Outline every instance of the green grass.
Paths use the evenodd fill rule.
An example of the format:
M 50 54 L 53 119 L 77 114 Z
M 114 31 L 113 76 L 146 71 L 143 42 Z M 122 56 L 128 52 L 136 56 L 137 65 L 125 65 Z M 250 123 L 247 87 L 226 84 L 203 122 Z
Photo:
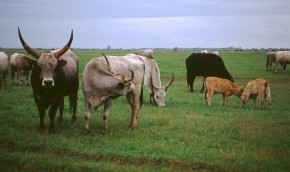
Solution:
M 263 77 L 268 78 L 270 82 L 273 105 L 273 110 L 260 109 L 259 100 L 255 110 L 251 100 L 246 108 L 242 108 L 240 99 L 234 96 L 230 97 L 228 108 L 222 106 L 222 95 L 216 95 L 212 96 L 212 107 L 208 108 L 205 102 L 204 95 L 199 93 L 203 77 L 198 77 L 194 84 L 194 93 L 189 92 L 186 82 L 185 58 L 193 52 L 189 51 L 156 51 L 154 55 L 160 69 L 163 84 L 168 82 L 173 72 L 177 78 L 168 90 L 167 95 L 166 107 L 159 108 L 149 104 L 149 96 L 144 88 L 144 103 L 140 112 L 137 129 L 132 130 L 128 128 L 130 121 L 130 108 L 125 98 L 121 97 L 113 102 L 108 122 L 109 132 L 105 137 L 100 134 L 102 122 L 101 114 L 103 107 L 93 112 L 90 121 L 90 132 L 87 136 L 81 132 L 84 125 L 84 99 L 81 87 L 79 91 L 78 112 L 78 122 L 70 124 L 70 115 L 67 102 L 64 116 L 65 121 L 55 126 L 56 133 L 51 135 L 45 134 L 40 134 L 38 130 L 39 120 L 37 109 L 33 99 L 31 87 L 12 85 L 9 76 L 8 88 L 0 91 L 0 151 L 1 171 L 195 171 L 290 171 L 290 107 L 290 70 L 283 71 L 279 70 L 276 74 L 272 71 L 266 71 L 266 51 L 221 51 L 220 54 L 224 61 L 227 68 L 233 76 L 237 85 L 245 85 L 254 78 Z M 94 57 L 101 56 L 102 52 L 108 55 L 123 55 L 130 51 L 102 51 L 76 50 L 80 63 L 80 75 L 82 74 L 85 64 Z M 50 122 L 46 114 L 45 122 L 47 127 Z M 15 51 L 7 50 L 9 56 Z

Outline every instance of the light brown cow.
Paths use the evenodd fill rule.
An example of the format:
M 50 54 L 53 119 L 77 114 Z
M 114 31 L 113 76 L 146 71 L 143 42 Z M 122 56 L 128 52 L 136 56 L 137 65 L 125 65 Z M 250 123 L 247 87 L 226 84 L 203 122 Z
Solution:
M 8 72 L 8 57 L 4 52 L 0 52 L 0 89 L 1 89 L 3 84 L 5 84 L 5 89 L 6 87 L 6 80 Z
M 204 80 L 204 86 L 205 90 L 204 91 L 207 105 L 210 106 L 211 106 L 211 96 L 216 93 L 222 94 L 223 96 L 223 105 L 229 106 L 228 105 L 228 97 L 234 94 L 235 95 L 239 97 L 242 95 L 243 91 L 243 87 L 241 85 L 241 87 L 236 85 L 232 82 L 226 79 L 224 79 L 216 77 L 206 77 Z
M 254 103 L 254 107 L 256 107 L 256 101 L 258 94 L 260 99 L 261 104 L 261 108 L 262 108 L 264 103 L 264 99 L 266 98 L 268 99 L 269 109 L 271 109 L 271 101 L 270 88 L 269 81 L 266 79 L 262 78 L 258 78 L 248 83 L 241 97 L 241 98 L 243 101 L 243 107 L 245 107 L 249 99 L 253 99 Z
M 275 53 L 277 52 L 268 52 L 267 55 L 266 63 L 266 67 L 267 71 L 272 70 L 272 63 L 277 61 L 275 59 Z M 281 66 L 284 71 L 286 68 L 286 63 L 280 63 Z
M 32 70 L 32 64 L 30 62 L 30 58 L 28 56 L 21 54 L 16 53 L 12 54 L 10 59 L 11 71 L 11 79 L 14 85 L 15 72 L 17 73 L 17 77 L 19 85 L 22 85 L 23 83 L 23 75 L 26 76 L 26 82 L 28 86 L 29 84 L 29 71 Z

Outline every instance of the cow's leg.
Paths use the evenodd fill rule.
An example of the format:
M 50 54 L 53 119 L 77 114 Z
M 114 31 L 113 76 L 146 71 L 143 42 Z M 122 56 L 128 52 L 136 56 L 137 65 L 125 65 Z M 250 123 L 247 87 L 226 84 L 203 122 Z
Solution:
M 91 105 L 89 101 L 85 100 L 85 125 L 83 131 L 84 134 L 87 134 L 89 131 L 89 121 L 91 114 Z
M 201 87 L 200 93 L 203 93 L 204 91 L 204 81 L 206 77 L 204 77 L 203 80 L 202 89 Z
M 213 94 L 213 92 L 209 90 L 207 90 L 207 92 L 205 94 L 206 102 L 208 106 L 211 106 L 211 97 Z
M 287 67 L 286 63 L 282 63 L 282 69 L 285 70 L 286 70 L 286 65 Z
M 41 103 L 37 103 L 37 106 L 39 114 L 40 123 L 39 124 L 39 128 L 40 132 L 44 132 L 45 128 L 44 120 L 45 114 L 45 106 L 40 104 Z
M 77 94 L 77 90 L 69 96 L 70 103 L 70 107 L 72 111 L 71 123 L 72 121 L 73 123 L 77 120 L 76 116 L 77 112 L 77 102 L 78 98 Z
M 274 71 L 276 74 L 278 66 L 278 65 L 277 61 L 274 66 Z
M 271 101 L 270 89 L 269 86 L 265 89 L 267 89 L 266 96 L 266 97 L 268 101 L 269 110 L 273 109 L 272 108 Z
M 223 106 L 229 107 L 228 106 L 228 95 L 227 94 L 223 94 Z
M 254 108 L 256 108 L 256 104 L 257 96 L 254 96 L 253 98 Z
M 59 102 L 59 106 L 58 110 L 59 108 L 59 113 L 58 122 L 60 123 L 64 121 L 63 117 L 64 105 L 64 98 L 61 98 Z
M 245 109 L 247 102 L 247 98 L 243 99 L 243 106 Z
M 260 102 L 261 104 L 260 109 L 262 109 L 264 104 L 264 94 L 262 90 L 260 91 L 259 92 Z
M 189 84 L 190 88 L 190 92 L 193 92 L 193 86 L 196 76 L 195 74 L 193 77 L 192 75 L 192 80 Z
M 17 72 L 18 85 L 22 85 L 20 83 L 20 71 L 18 69 Z
M 150 95 L 150 103 L 155 103 L 154 97 L 154 93 L 153 91 Z
M 270 110 L 272 109 L 271 98 L 269 97 L 271 96 L 267 97 L 268 101 L 268 105 Z
M 59 105 L 61 100 L 59 100 L 55 101 L 52 105 L 51 103 L 51 106 L 49 110 L 49 116 L 50 120 L 49 133 L 54 133 L 54 121 L 57 109 L 58 109 Z
M 29 83 L 29 70 L 26 74 L 26 80 L 27 86 L 31 85 Z
M 19 71 L 19 85 L 23 85 L 23 75 L 21 71 Z
M 112 99 L 109 99 L 105 101 L 104 104 L 103 120 L 103 125 L 101 130 L 101 134 L 105 135 L 107 132 L 107 128 L 108 128 L 107 124 L 109 112 L 110 109 L 112 104 Z
M 138 115 L 140 108 L 140 99 L 139 101 L 140 92 L 135 92 L 133 93 L 129 93 L 127 96 L 127 98 L 132 110 L 131 118 L 131 122 L 129 126 L 129 127 L 133 129 L 137 127 L 137 121 Z

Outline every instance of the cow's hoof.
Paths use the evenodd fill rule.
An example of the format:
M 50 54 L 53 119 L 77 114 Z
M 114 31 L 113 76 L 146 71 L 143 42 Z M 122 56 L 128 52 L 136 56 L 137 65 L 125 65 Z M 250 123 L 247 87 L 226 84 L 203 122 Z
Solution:
M 55 133 L 54 129 L 50 128 L 49 129 L 49 134 L 54 134 Z
M 108 133 L 107 129 L 103 128 L 102 128 L 100 132 L 103 136 L 107 134 Z
M 78 120 L 77 119 L 76 117 L 72 117 L 71 120 L 72 123 L 74 123 Z
M 45 134 L 45 128 L 43 127 L 44 128 L 39 128 L 39 133 L 41 134 Z
M 89 133 L 89 129 L 85 128 L 83 128 L 83 134 L 88 134 Z
M 63 123 L 64 120 L 63 117 L 59 117 L 58 119 L 58 123 Z
M 129 125 L 129 128 L 133 129 L 137 128 L 137 125 Z

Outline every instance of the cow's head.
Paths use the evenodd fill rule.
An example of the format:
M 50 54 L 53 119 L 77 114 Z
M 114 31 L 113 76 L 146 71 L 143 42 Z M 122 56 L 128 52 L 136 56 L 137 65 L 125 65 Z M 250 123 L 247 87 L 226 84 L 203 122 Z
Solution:
M 42 86 L 48 88 L 52 87 L 54 86 L 55 72 L 56 68 L 61 67 L 62 67 L 68 63 L 64 60 L 59 60 L 60 57 L 69 49 L 73 39 L 73 30 L 71 33 L 70 39 L 69 41 L 64 47 L 53 53 L 51 52 L 44 52 L 38 51 L 32 48 L 27 44 L 26 43 L 22 37 L 21 33 L 19 28 L 18 27 L 18 32 L 20 40 L 22 44 L 22 45 L 27 52 L 36 58 L 36 60 L 31 59 L 30 63 L 34 66 L 33 67 L 40 70 L 40 76 L 39 76 L 42 81 Z
M 135 89 L 135 85 L 131 82 L 134 78 L 134 72 L 132 70 L 128 70 L 131 72 L 131 78 L 129 78 L 122 74 L 116 72 L 112 67 L 106 55 L 105 54 L 101 54 L 105 57 L 105 59 L 108 65 L 108 71 L 119 79 L 121 81 L 117 84 L 116 88 L 116 92 L 120 95 L 126 95 L 130 92 L 131 92 Z
M 153 84 L 152 79 L 152 74 L 151 77 L 151 87 L 153 88 L 153 92 L 154 100 L 157 105 L 158 106 L 160 107 L 165 106 L 165 102 L 166 92 L 170 85 L 173 83 L 174 79 L 174 74 L 173 74 L 170 82 L 164 86 L 162 87 L 158 87 Z

